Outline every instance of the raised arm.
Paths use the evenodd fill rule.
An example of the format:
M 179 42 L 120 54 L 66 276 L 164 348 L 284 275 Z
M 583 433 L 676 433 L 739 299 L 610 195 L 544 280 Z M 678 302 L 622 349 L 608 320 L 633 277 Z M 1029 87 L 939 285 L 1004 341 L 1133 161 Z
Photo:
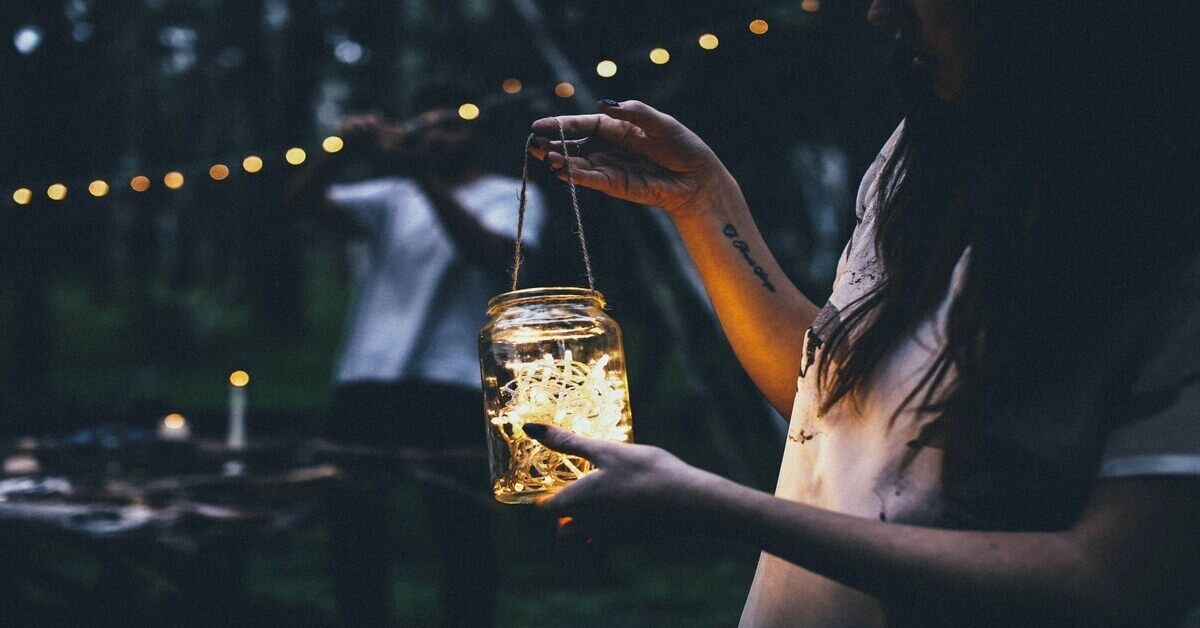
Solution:
M 789 413 L 800 368 L 803 336 L 819 310 L 790 282 L 766 246 L 737 183 L 706 143 L 674 118 L 637 101 L 601 101 L 599 114 L 540 119 L 532 125 L 537 136 L 532 154 L 546 161 L 561 180 L 567 177 L 558 123 L 563 125 L 575 183 L 630 202 L 663 208 L 671 216 L 700 274 L 724 330 L 741 364 L 773 406 L 785 415 Z
M 515 240 L 489 229 L 477 216 L 466 209 L 455 197 L 450 186 L 438 178 L 426 175 L 418 178 L 419 182 L 429 198 L 443 227 L 454 243 L 460 255 L 470 263 L 483 270 L 499 277 L 507 276 L 509 259 L 512 255 Z

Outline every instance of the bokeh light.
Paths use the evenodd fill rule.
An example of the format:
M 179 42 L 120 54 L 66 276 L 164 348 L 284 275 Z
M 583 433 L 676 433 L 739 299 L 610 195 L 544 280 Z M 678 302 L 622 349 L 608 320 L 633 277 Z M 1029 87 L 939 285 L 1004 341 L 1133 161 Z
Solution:
M 164 185 L 168 188 L 174 190 L 181 188 L 184 184 L 184 176 L 179 171 L 172 171 L 165 174 L 163 180 Z
M 67 189 L 65 185 L 60 183 L 54 183 L 47 188 L 47 196 L 54 201 L 60 201 L 66 198 L 67 194 Z
M 162 423 L 165 428 L 172 429 L 182 429 L 186 424 L 186 419 L 180 413 L 171 413 L 163 417 Z
M 110 187 L 104 180 L 94 180 L 88 184 L 88 192 L 95 197 L 104 197 L 109 191 Z
M 19 205 L 27 205 L 32 201 L 33 193 L 29 188 L 17 188 L 12 195 L 13 201 Z
M 263 161 L 259 156 L 251 155 L 244 158 L 242 162 L 242 166 L 245 171 L 249 173 L 257 173 L 263 168 Z
M 19 28 L 15 33 L 13 39 L 13 45 L 20 54 L 25 55 L 31 54 L 37 50 L 43 39 L 43 32 L 40 27 L 32 25 L 26 25 Z
M 230 374 L 229 378 L 230 384 L 236 387 L 244 387 L 249 383 L 250 379 L 248 373 L 242 370 L 237 370 Z
M 230 173 L 230 169 L 225 164 L 217 163 L 210 167 L 209 172 L 210 177 L 214 180 L 219 181 L 226 179 Z
M 302 164 L 306 159 L 306 153 L 302 148 L 294 147 L 287 150 L 285 154 L 285 159 L 289 164 L 294 166 Z
M 506 78 L 502 84 L 502 89 L 505 93 L 512 94 L 519 93 L 523 87 L 521 81 L 515 78 Z
M 708 50 L 712 50 L 717 48 L 719 44 L 719 40 L 717 36 L 711 33 L 707 33 L 700 36 L 698 42 L 701 48 Z
M 760 19 L 755 19 L 749 23 L 749 29 L 753 34 L 760 35 L 765 34 L 768 30 L 769 27 L 767 21 Z
M 563 82 L 556 85 L 554 89 L 556 95 L 561 98 L 569 98 L 574 95 L 575 90 L 572 84 L 567 82 Z
M 617 67 L 616 63 L 610 60 L 603 60 L 598 63 L 596 67 L 596 71 L 599 76 L 606 78 L 614 76 L 617 72 Z
M 325 138 L 322 143 L 323 150 L 328 153 L 335 153 L 340 151 L 344 146 L 344 142 L 341 137 L 332 135 Z
M 652 62 L 659 65 L 666 64 L 670 59 L 670 54 L 665 48 L 655 48 L 649 52 L 649 57 Z
M 465 120 L 474 120 L 478 118 L 480 114 L 479 106 L 469 102 L 461 105 L 458 109 L 458 115 Z
M 132 178 L 130 182 L 130 187 L 137 192 L 143 192 L 149 189 L 150 186 L 150 182 L 149 178 L 143 175 L 139 175 Z
M 801 4 L 802 9 L 809 12 L 815 12 L 819 10 L 820 6 L 820 0 L 803 0 Z

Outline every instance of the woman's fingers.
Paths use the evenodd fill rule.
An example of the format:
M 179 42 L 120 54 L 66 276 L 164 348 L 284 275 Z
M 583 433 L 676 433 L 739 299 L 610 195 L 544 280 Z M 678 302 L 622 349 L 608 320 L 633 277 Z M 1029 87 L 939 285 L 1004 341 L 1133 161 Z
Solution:
M 548 448 L 561 453 L 581 456 L 588 459 L 599 466 L 610 459 L 612 448 L 619 445 L 606 441 L 582 437 L 569 430 L 536 423 L 526 423 L 523 428 L 527 435 L 535 439 Z
M 667 137 L 678 133 L 682 126 L 676 119 L 653 108 L 637 100 L 620 101 L 616 106 L 609 105 L 603 101 L 598 102 L 598 106 L 604 114 L 615 119 L 629 122 L 643 130 L 647 137 Z
M 542 509 L 558 516 L 576 517 L 582 515 L 593 517 L 597 514 L 595 508 L 596 489 L 606 483 L 607 479 L 604 470 L 596 470 L 571 483 L 556 494 L 535 498 L 535 504 Z
M 603 114 L 588 114 L 584 115 L 575 115 L 551 117 L 539 119 L 533 122 L 531 126 L 532 132 L 539 136 L 551 138 L 560 138 L 559 121 L 562 125 L 563 133 L 567 138 L 576 139 L 596 135 L 601 131 L 602 122 L 606 120 L 610 123 L 614 120 Z
M 544 159 L 546 155 L 551 152 L 562 153 L 564 144 L 561 140 L 553 140 L 546 138 L 536 137 L 531 145 L 531 153 L 540 159 Z M 579 156 L 589 149 L 595 142 L 590 142 L 590 138 L 583 138 L 574 140 L 568 140 L 565 144 L 568 153 L 573 156 Z
M 610 194 L 620 193 L 613 185 L 612 175 L 604 169 L 598 167 L 587 159 L 578 157 L 570 157 L 571 170 L 570 175 L 578 185 Z M 568 173 L 566 167 L 566 161 L 560 153 L 551 152 L 546 155 L 545 160 L 550 167 L 553 174 L 560 180 L 568 181 Z

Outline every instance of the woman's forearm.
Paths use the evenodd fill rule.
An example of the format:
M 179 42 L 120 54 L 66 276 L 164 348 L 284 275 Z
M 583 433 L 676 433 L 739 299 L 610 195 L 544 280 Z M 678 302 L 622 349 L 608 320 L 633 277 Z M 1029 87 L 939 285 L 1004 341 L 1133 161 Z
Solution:
M 742 365 L 769 401 L 782 413 L 788 414 L 795 391 L 795 380 L 799 372 L 804 333 L 819 311 L 791 282 L 765 244 L 736 182 L 723 168 L 708 189 L 689 206 L 673 213 L 674 221 L 701 276 L 725 333 Z
M 1100 489 L 1082 523 L 1070 531 L 1039 533 L 963 531 L 893 524 L 841 514 L 785 500 L 711 475 L 696 484 L 691 501 L 699 518 L 710 523 L 707 531 L 722 538 L 749 544 L 799 566 L 898 605 L 925 607 L 932 613 L 973 609 L 988 616 L 1093 618 L 1118 622 L 1147 608 L 1166 613 L 1165 603 L 1187 597 L 1178 590 L 1179 583 L 1195 582 L 1195 573 L 1184 574 L 1197 546 L 1186 539 L 1171 540 L 1156 525 L 1187 510 L 1187 503 L 1158 493 L 1158 487 L 1105 487 Z M 1174 549 L 1161 552 L 1149 549 L 1152 543 Z

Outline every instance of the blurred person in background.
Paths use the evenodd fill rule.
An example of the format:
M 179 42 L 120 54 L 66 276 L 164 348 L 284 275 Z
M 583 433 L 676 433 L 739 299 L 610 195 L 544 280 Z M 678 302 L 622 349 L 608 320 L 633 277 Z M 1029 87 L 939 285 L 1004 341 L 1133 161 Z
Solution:
M 707 145 L 679 121 L 638 101 L 601 101 L 599 114 L 562 117 L 568 140 L 564 147 L 553 119 L 535 121 L 536 151 L 563 180 L 569 163 L 576 182 L 628 201 L 665 208 L 684 238 L 737 356 L 762 392 L 792 422 L 774 496 L 689 466 L 660 448 L 589 440 L 551 426 L 528 424 L 525 431 L 554 449 L 591 458 L 599 470 L 541 502 L 553 515 L 573 518 L 569 529 L 613 539 L 698 533 L 749 544 L 763 551 L 741 620 L 745 626 L 980 625 L 1178 625 L 1200 598 L 1200 275 L 1194 111 L 1197 66 L 1194 3 L 1166 2 L 1149 6 L 1071 1 L 874 0 L 868 19 L 897 37 L 896 69 L 908 113 L 863 179 L 855 209 L 857 225 L 842 257 L 830 300 L 818 307 L 792 285 L 767 249 L 736 182 Z
M 489 298 L 506 290 L 507 271 L 513 259 L 520 180 L 485 172 L 479 164 L 487 113 L 469 122 L 456 113 L 472 92 L 453 86 L 438 85 L 421 90 L 415 97 L 419 123 L 401 126 L 372 114 L 347 117 L 338 129 L 345 142 L 345 156 L 364 159 L 378 176 L 354 183 L 334 183 L 340 154 L 312 166 L 294 183 L 286 204 L 300 212 L 347 219 L 367 243 L 357 273 L 357 292 L 335 378 L 335 388 L 325 435 L 338 442 L 426 451 L 434 458 L 429 469 L 452 483 L 422 482 L 423 512 L 406 509 L 401 516 L 423 516 L 442 560 L 440 591 L 443 623 L 455 626 L 485 626 L 494 623 L 497 578 L 486 464 L 477 341 Z M 362 472 L 352 478 L 360 488 L 333 500 L 330 547 L 335 602 L 344 623 L 357 626 L 391 623 L 391 537 L 386 520 L 389 482 Z M 545 214 L 540 192 L 530 185 L 522 244 L 536 246 Z

